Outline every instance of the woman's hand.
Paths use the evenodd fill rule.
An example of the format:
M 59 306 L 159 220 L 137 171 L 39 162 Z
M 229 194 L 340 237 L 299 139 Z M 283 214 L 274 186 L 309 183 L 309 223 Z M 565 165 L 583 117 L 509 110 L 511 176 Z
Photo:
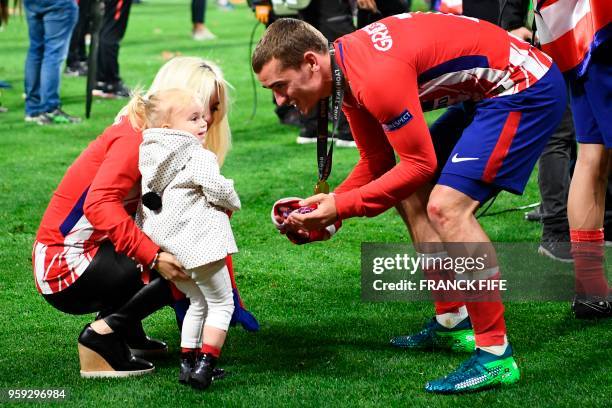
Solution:
M 184 281 L 190 279 L 185 273 L 184 267 L 180 263 L 173 254 L 166 252 L 160 252 L 158 256 L 155 268 L 162 277 L 167 280 L 174 281 Z

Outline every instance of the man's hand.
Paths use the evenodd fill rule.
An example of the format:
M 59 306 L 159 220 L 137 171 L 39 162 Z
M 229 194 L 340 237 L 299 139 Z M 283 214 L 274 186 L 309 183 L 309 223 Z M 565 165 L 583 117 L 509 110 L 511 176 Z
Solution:
M 510 31 L 510 33 L 521 39 L 525 41 L 531 41 L 532 35 L 532 33 L 528 28 L 524 27 L 520 27 L 518 28 Z
M 256 19 L 262 23 L 262 24 L 266 25 L 268 24 L 271 7 L 270 5 L 259 5 L 255 6 L 255 13 Z
M 300 227 L 296 225 L 290 225 L 284 221 L 287 221 L 281 217 L 276 217 L 277 221 L 283 223 L 278 227 L 278 231 L 282 234 L 285 235 L 289 234 L 302 239 L 307 240 L 309 236 L 309 232 Z
M 173 254 L 166 252 L 160 252 L 158 256 L 157 262 L 155 268 L 162 277 L 167 280 L 174 281 L 184 281 L 190 279 L 185 273 L 184 268 L 181 264 L 176 258 Z
M 320 230 L 334 223 L 337 219 L 337 213 L 335 203 L 335 199 L 333 194 L 318 194 L 301 201 L 298 205 L 303 206 L 308 206 L 313 204 L 317 204 L 317 209 L 307 214 L 300 214 L 296 212 L 291 213 L 287 219 L 286 223 L 291 229 L 298 230 L 300 229 L 310 231 Z
M 374 13 L 379 13 L 375 0 L 357 0 L 357 5 L 359 9 L 362 9 L 370 11 Z

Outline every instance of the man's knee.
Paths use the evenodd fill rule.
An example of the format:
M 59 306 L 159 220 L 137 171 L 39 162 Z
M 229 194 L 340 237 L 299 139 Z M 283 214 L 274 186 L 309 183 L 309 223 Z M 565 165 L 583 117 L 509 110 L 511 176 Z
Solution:
M 436 229 L 442 228 L 446 228 L 449 224 L 456 220 L 457 216 L 456 211 L 449 205 L 448 201 L 443 198 L 439 198 L 432 196 L 430 200 L 427 205 L 427 214 L 429 219 Z
M 472 216 L 475 205 L 469 197 L 455 190 L 446 187 L 444 188 L 453 191 L 442 191 L 438 189 L 434 189 L 427 204 L 427 214 L 430 221 L 436 230 L 446 229 L 458 223 L 462 223 Z
M 610 153 L 608 149 L 606 149 L 604 145 L 596 144 L 587 144 L 581 143 L 578 152 L 578 165 L 582 167 L 590 173 L 593 174 L 607 174 L 610 158 Z
M 607 184 L 611 163 L 609 152 L 603 145 L 592 144 L 590 145 L 581 144 L 578 154 L 578 159 L 575 172 L 578 178 L 589 180 L 590 183 L 594 183 L 599 189 L 603 189 Z

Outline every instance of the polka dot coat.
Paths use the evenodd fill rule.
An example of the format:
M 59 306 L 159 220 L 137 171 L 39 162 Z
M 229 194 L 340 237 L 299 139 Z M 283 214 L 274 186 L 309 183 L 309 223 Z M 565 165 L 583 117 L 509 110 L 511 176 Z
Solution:
M 161 197 L 161 209 L 151 210 L 140 203 L 135 221 L 149 237 L 164 250 L 175 255 L 185 268 L 190 269 L 218 260 L 238 251 L 236 245 L 226 210 L 238 211 L 241 205 L 232 181 L 222 176 L 215 155 L 202 147 L 198 139 L 190 133 L 171 129 L 148 129 L 143 134 L 143 141 L 140 146 L 139 165 L 142 176 L 142 195 L 153 192 Z

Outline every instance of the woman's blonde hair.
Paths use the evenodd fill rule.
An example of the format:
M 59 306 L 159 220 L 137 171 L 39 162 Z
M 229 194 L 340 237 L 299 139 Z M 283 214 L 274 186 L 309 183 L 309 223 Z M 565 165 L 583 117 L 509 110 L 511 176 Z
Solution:
M 169 61 L 160 68 L 144 98 L 148 98 L 152 95 L 164 90 L 175 89 L 186 89 L 200 96 L 202 105 L 206 107 L 210 106 L 210 100 L 216 91 L 219 101 L 218 110 L 212 113 L 212 124 L 208 129 L 204 147 L 216 154 L 220 166 L 223 164 L 225 157 L 231 146 L 231 134 L 227 117 L 229 108 L 229 85 L 225 80 L 220 69 L 216 64 L 198 57 L 176 57 Z M 144 121 L 136 115 L 130 115 L 133 100 L 119 112 L 118 117 L 127 115 L 133 127 L 137 129 L 143 129 L 145 125 Z

